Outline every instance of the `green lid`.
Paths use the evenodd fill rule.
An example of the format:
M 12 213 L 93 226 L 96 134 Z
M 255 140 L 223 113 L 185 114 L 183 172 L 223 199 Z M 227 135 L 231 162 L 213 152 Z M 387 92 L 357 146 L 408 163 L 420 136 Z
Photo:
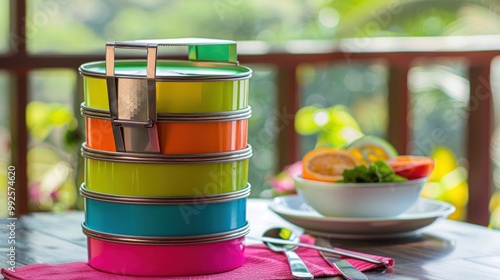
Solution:
M 140 46 L 144 47 L 151 46 L 155 47 L 162 46 L 188 46 L 188 57 L 190 60 L 205 61 L 211 61 L 224 62 L 237 63 L 236 42 L 227 40 L 200 38 L 176 38 L 174 39 L 139 40 L 134 41 L 130 41 L 110 43 L 107 45 L 113 45 L 117 47 L 124 47 L 128 48 L 132 46 L 136 47 Z
M 180 61 L 168 61 L 158 60 L 156 70 L 156 80 L 160 81 L 167 80 L 173 81 L 174 80 L 221 80 L 233 80 L 249 78 L 252 74 L 252 70 L 246 67 L 219 63 Z M 146 61 L 132 60 L 117 60 L 115 63 L 115 76 L 119 78 L 137 78 L 146 77 Z M 85 76 L 93 76 L 105 78 L 106 69 L 106 65 L 105 61 L 97 61 L 88 63 L 81 65 L 79 69 L 81 74 Z

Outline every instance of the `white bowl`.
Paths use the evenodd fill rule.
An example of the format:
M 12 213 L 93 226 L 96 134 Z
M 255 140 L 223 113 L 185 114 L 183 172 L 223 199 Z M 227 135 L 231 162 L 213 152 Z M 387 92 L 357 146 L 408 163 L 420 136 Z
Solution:
M 303 179 L 300 175 L 294 176 L 295 187 L 299 193 L 307 203 L 319 213 L 325 216 L 330 217 L 362 218 L 385 217 L 394 217 L 406 211 L 416 202 L 419 197 L 427 178 L 423 178 L 404 182 L 386 183 L 332 183 Z

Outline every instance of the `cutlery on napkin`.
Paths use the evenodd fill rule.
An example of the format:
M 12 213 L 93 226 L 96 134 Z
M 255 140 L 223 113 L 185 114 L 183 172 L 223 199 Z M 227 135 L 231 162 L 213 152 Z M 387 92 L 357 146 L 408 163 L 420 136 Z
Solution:
M 330 253 L 326 253 L 322 251 L 318 251 L 321 255 L 327 262 L 338 270 L 346 280 L 366 280 L 368 279 L 364 274 L 349 263 L 349 262 L 342 259 L 340 257 Z M 317 236 L 315 243 L 317 245 L 323 247 L 329 248 L 333 248 L 328 240 Z

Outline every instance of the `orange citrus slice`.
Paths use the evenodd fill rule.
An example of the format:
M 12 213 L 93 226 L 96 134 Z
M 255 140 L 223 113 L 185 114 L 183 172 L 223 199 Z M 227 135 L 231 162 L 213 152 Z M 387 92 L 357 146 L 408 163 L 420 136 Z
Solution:
M 307 153 L 302 160 L 303 170 L 303 178 L 311 180 L 330 182 L 334 182 L 343 179 L 342 174 L 345 169 L 351 169 L 359 164 L 358 160 L 353 155 L 346 151 L 333 148 L 318 148 Z

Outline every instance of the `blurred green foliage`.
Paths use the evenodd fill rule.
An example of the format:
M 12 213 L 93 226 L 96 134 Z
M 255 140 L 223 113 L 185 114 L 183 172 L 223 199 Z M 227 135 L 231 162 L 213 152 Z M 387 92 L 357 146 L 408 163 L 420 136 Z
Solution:
M 26 118 L 27 126 L 30 132 L 31 142 L 28 154 L 29 207 L 33 211 L 52 211 L 73 209 L 77 198 L 77 188 L 76 173 L 82 167 L 77 165 L 78 149 L 82 139 L 78 137 L 69 137 L 69 135 L 78 135 L 77 122 L 71 108 L 67 104 L 47 102 L 33 101 L 28 104 Z
M 327 108 L 323 108 L 315 106 L 306 106 L 299 109 L 295 116 L 295 130 L 301 135 L 316 135 L 317 137 L 315 148 L 322 147 L 342 147 L 363 135 L 357 122 L 351 115 L 346 107 L 341 105 L 338 105 Z
M 7 174 L 6 170 L 10 164 L 10 136 L 8 131 L 9 117 L 9 111 L 7 110 L 9 102 L 9 93 L 8 88 L 9 86 L 7 73 L 4 71 L 0 71 L 0 167 L 3 172 L 0 172 L 0 201 L 7 201 Z M 7 203 L 0 203 L 0 216 L 7 216 Z M 2 106 L 6 106 L 3 109 Z
M 9 24 L 8 26 L 9 20 L 8 14 L 9 12 L 9 1 L 0 1 L 0 34 L 9 34 Z M 0 36 L 0 53 L 5 52 L 8 50 L 8 40 L 9 36 Z
M 342 146 L 337 144 L 345 143 L 358 137 L 360 131 L 368 135 L 384 136 L 387 124 L 387 72 L 384 66 L 380 64 L 348 63 L 315 67 L 302 65 L 299 71 L 299 79 L 302 93 L 301 102 L 305 109 L 310 107 L 331 108 L 328 114 L 328 120 L 333 122 L 323 127 L 323 132 L 319 134 L 317 139 L 315 135 L 309 136 L 300 130 L 302 120 L 299 114 L 298 133 L 304 135 L 302 139 L 301 156 L 318 145 L 318 141 L 329 143 L 334 146 Z M 338 137 L 345 138 L 337 140 L 335 144 L 333 140 Z M 339 116 L 332 116 L 334 111 Z M 341 129 L 343 133 L 338 133 Z
M 283 113 L 277 109 L 276 87 L 273 82 L 276 75 L 274 69 L 268 67 L 249 65 L 253 71 L 252 77 L 250 80 L 250 97 L 249 103 L 252 108 L 252 116 L 249 120 L 249 127 L 248 142 L 252 147 L 253 155 L 249 162 L 249 180 L 252 186 L 251 196 L 257 197 L 263 188 L 266 176 L 272 175 L 276 167 L 275 153 L 276 137 L 277 126 L 283 119 Z
M 240 0 L 214 0 L 210 1 L 198 0 L 185 1 L 135 0 L 89 0 L 85 1 L 69 0 L 28 0 L 28 14 L 26 20 L 28 35 L 28 49 L 32 52 L 53 52 L 64 53 L 101 52 L 106 41 L 138 39 L 186 37 L 211 37 L 235 40 L 259 40 L 278 45 L 289 40 L 308 39 L 317 39 L 328 40 L 353 37 L 402 36 L 428 36 L 482 34 L 499 34 L 500 26 L 497 14 L 499 1 L 461 0 L 444 0 L 440 1 L 418 0 L 404 1 L 388 0 L 351 0 L 347 1 L 313 0 L 308 1 L 290 0 L 269 1 L 261 0 L 244 1 Z
M 467 181 L 467 171 L 464 167 L 459 165 L 453 152 L 445 146 L 435 146 L 431 154 L 435 162 L 435 167 L 428 180 L 422 192 L 422 196 L 447 202 L 452 204 L 456 207 L 456 211 L 450 215 L 449 219 L 460 220 L 464 220 L 466 217 L 466 210 L 469 194 L 469 187 Z

